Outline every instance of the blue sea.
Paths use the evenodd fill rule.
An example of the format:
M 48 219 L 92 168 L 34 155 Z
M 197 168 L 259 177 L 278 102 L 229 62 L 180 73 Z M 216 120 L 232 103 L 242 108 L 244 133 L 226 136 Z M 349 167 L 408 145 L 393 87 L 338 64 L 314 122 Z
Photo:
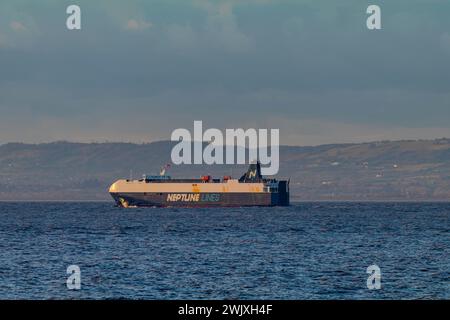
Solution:
M 299 203 L 283 208 L 165 209 L 159 208 L 121 209 L 108 202 L 92 203 L 64 203 L 46 202 L 22 203 L 2 202 L 0 206 L 0 299 L 450 299 L 450 203 L 363 203 L 347 202 Z M 78 265 L 81 273 L 81 290 L 68 290 L 66 283 L 69 276 L 66 272 L 69 265 Z M 369 290 L 367 286 L 369 265 L 377 265 L 381 272 L 381 289 Z

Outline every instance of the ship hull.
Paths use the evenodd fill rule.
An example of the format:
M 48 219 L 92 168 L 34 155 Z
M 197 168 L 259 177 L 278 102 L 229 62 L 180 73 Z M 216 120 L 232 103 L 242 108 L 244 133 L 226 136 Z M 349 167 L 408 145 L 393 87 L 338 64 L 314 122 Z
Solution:
M 224 193 L 153 193 L 133 192 L 129 193 L 119 192 L 111 192 L 111 196 L 115 199 L 117 205 L 121 207 L 237 207 L 260 206 L 289 206 L 289 192 L 273 193 L 230 192 Z

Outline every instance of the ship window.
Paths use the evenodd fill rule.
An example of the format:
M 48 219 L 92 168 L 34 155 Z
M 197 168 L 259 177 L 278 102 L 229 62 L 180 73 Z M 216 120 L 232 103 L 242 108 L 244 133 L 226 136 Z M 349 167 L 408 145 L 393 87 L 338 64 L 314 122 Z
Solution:
M 276 187 L 265 187 L 265 192 L 269 192 L 276 193 L 278 192 L 278 188 Z

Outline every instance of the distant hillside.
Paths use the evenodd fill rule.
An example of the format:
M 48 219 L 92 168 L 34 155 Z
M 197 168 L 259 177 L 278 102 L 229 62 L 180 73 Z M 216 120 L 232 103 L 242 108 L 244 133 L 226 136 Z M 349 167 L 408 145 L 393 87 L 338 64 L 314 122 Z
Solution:
M 291 191 L 293 200 L 450 200 L 450 139 L 405 141 L 326 145 L 311 147 L 301 147 L 283 146 L 280 150 L 281 163 L 279 177 L 291 177 Z M 37 145 L 12 143 L 0 145 L 0 200 L 109 200 L 108 187 L 116 179 L 129 177 L 131 169 L 135 178 L 144 173 L 157 174 L 161 166 L 170 161 L 171 142 L 158 142 L 146 144 L 116 143 L 78 143 L 57 142 Z M 171 176 L 198 176 L 203 174 L 240 176 L 247 166 L 193 166 L 173 166 L 170 172 Z

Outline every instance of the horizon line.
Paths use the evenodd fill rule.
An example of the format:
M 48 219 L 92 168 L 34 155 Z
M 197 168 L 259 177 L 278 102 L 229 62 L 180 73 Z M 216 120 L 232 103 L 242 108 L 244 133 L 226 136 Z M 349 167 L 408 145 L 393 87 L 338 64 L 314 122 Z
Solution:
M 45 145 L 62 143 L 73 144 L 126 144 L 143 145 L 147 145 L 155 143 L 160 143 L 164 142 L 177 143 L 181 141 L 161 140 L 157 140 L 145 142 L 129 141 L 110 141 L 106 140 L 102 141 L 92 141 L 58 140 L 42 142 L 20 142 L 16 141 L 4 142 L 0 142 L 0 147 L 11 144 L 32 145 L 36 146 L 41 145 Z M 373 140 L 358 142 L 345 142 L 327 143 L 317 144 L 301 145 L 285 144 L 279 143 L 278 146 L 281 147 L 314 147 L 332 145 L 352 145 L 373 143 L 404 142 L 435 141 L 450 140 L 450 138 L 446 137 L 440 137 L 442 138 L 426 139 L 404 139 L 392 140 L 388 139 L 378 140 Z M 191 142 L 195 142 L 195 140 L 185 140 Z M 224 144 L 220 146 L 228 146 Z M 204 143 L 208 142 L 202 141 Z

